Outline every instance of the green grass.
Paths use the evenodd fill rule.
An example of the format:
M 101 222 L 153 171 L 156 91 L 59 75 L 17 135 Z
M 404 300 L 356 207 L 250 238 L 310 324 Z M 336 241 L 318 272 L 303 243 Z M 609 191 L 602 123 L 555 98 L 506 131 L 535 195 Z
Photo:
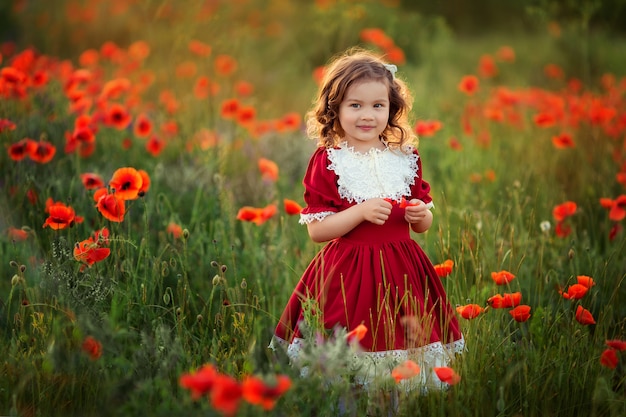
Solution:
M 0 406 L 0 414 L 25 416 L 82 415 L 219 415 L 206 398 L 195 403 L 179 384 L 180 376 L 210 363 L 241 381 L 246 375 L 290 375 L 293 384 L 267 416 L 335 415 L 338 400 L 353 397 L 360 416 L 369 407 L 366 396 L 353 392 L 347 376 L 335 371 L 345 368 L 346 345 L 338 342 L 308 353 L 328 362 L 305 378 L 266 348 L 283 307 L 305 267 L 321 246 L 310 242 L 304 227 L 281 209 L 284 197 L 303 203 L 301 179 L 314 144 L 299 130 L 258 135 L 219 114 L 222 100 L 235 96 L 236 81 L 251 81 L 256 91 L 241 102 L 255 107 L 258 120 L 273 121 L 290 112 L 306 113 L 316 90 L 312 70 L 346 48 L 359 43 L 359 30 L 378 26 L 390 34 L 408 57 L 398 72 L 415 94 L 412 118 L 440 120 L 444 127 L 433 136 L 419 138 L 425 179 L 431 183 L 436 220 L 429 232 L 414 236 L 436 264 L 452 258 L 456 266 L 443 281 L 453 305 L 481 304 L 496 293 L 519 291 L 532 310 L 529 321 L 517 324 L 505 310 L 490 309 L 473 320 L 460 319 L 468 350 L 453 364 L 462 381 L 446 391 L 402 397 L 398 415 L 453 416 L 618 416 L 626 413 L 625 353 L 614 370 L 599 364 L 607 339 L 626 339 L 626 249 L 623 229 L 610 241 L 611 220 L 598 200 L 625 194 L 615 175 L 624 169 L 624 125 L 615 137 L 585 121 L 566 128 L 575 138 L 576 148 L 556 149 L 550 139 L 562 129 L 535 127 L 533 105 L 518 105 L 521 127 L 482 119 L 474 127 L 490 131 L 490 146 L 484 146 L 462 129 L 461 117 L 467 104 L 486 105 L 498 87 L 575 99 L 590 95 L 617 109 L 616 121 L 626 114 L 623 55 L 625 40 L 564 23 L 561 37 L 550 36 L 543 21 L 537 21 L 533 31 L 460 37 L 439 18 L 396 9 L 378 2 L 339 2 L 324 10 L 310 4 L 276 1 L 261 8 L 254 0 L 235 7 L 219 3 L 204 20 L 197 6 L 186 8 L 165 2 L 135 1 L 117 19 L 106 19 L 105 2 L 90 23 L 67 15 L 67 9 L 28 4 L 25 11 L 12 17 L 12 27 L 37 29 L 20 32 L 15 54 L 35 44 L 51 79 L 45 87 L 27 89 L 25 98 L 2 98 L 0 116 L 17 124 L 14 130 L 0 130 L 0 141 L 6 148 L 26 137 L 49 140 L 58 149 L 52 162 L 13 161 L 5 150 L 0 156 L 0 232 L 19 227 L 29 232 L 26 241 L 14 241 L 5 233 L 0 239 Z M 122 75 L 137 87 L 142 73 L 154 73 L 154 83 L 134 96 L 133 117 L 146 110 L 158 130 L 164 122 L 175 120 L 180 130 L 171 137 L 157 131 L 167 144 L 156 158 L 145 150 L 146 139 L 134 138 L 131 127 L 121 131 L 99 123 L 95 153 L 87 158 L 64 152 L 65 132 L 73 130 L 75 118 L 63 93 L 65 79 L 57 64 L 66 59 L 77 69 L 80 53 L 111 40 L 124 50 L 137 39 L 149 42 L 151 53 L 135 70 L 115 62 L 101 61 L 92 73 L 103 72 L 94 89 Z M 107 184 L 116 169 L 128 166 L 148 171 L 152 184 L 146 195 L 130 203 L 123 223 L 105 221 L 78 174 L 95 171 Z M 477 74 L 478 59 L 507 44 L 516 51 L 515 63 L 498 62 L 498 76 L 481 79 L 480 91 L 470 99 L 456 89 L 462 75 Z M 110 256 L 85 270 L 73 257 L 73 246 L 104 226 L 110 230 Z M 48 197 L 71 205 L 85 221 L 59 231 L 41 227 L 46 219 L 45 202 Z M 570 199 L 579 207 L 567 222 L 573 232 L 565 238 L 556 236 L 552 208 Z M 242 206 L 264 207 L 275 202 L 279 213 L 261 225 L 235 219 Z M 577 275 L 591 276 L 597 283 L 582 300 L 565 300 L 556 290 L 575 283 Z M 221 86 L 217 95 L 201 100 L 192 95 L 195 78 L 204 74 Z M 278 182 L 263 181 L 256 165 L 259 157 L 271 158 L 281 168 Z M 217 146 L 187 151 L 186 145 L 203 128 L 220 137 Z M 238 69 L 227 77 L 214 72 L 213 63 L 218 54 L 229 54 L 238 61 Z M 94 361 L 80 348 L 86 335 L 102 342 L 102 356 Z M 190 39 L 199 39 L 213 47 L 209 58 L 195 57 L 186 50 Z M 495 286 L 490 272 L 510 270 L 517 278 L 504 288 Z M 597 324 L 583 327 L 574 317 L 578 304 L 592 312 Z M 561 64 L 567 79 L 549 80 L 542 70 L 547 63 Z M 181 108 L 169 113 L 159 97 L 164 89 L 174 93 Z M 177 64 L 194 61 L 198 71 L 193 78 L 176 77 Z M 582 79 L 583 93 L 565 94 L 569 77 Z M 602 87 L 600 76 L 614 73 L 617 82 L 611 95 Z M 242 401 L 238 415 L 259 415 L 261 409 Z M 181 226 L 183 233 L 178 239 L 166 231 L 171 221 Z M 2 68 L 10 65 L 14 54 L 3 52 Z M 447 145 L 455 136 L 464 148 L 457 151 Z M 549 221 L 552 229 L 543 232 L 539 224 Z M 484 176 L 489 169 L 496 173 L 493 182 Z M 30 189 L 38 195 L 33 203 L 27 198 Z M 127 150 L 122 144 L 128 137 L 133 145 Z

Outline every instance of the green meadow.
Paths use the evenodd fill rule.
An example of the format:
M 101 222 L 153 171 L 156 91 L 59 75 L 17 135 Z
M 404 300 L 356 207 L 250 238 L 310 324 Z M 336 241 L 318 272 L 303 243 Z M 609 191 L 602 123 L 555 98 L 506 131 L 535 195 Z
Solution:
M 418 134 L 424 177 L 431 185 L 435 220 L 429 232 L 413 236 L 436 265 L 453 265 L 441 278 L 460 321 L 467 349 L 451 366 L 461 380 L 442 391 L 401 395 L 397 416 L 625 416 L 626 408 L 626 40 L 618 19 L 624 13 L 620 1 L 523 1 L 515 6 L 484 0 L 472 10 L 390 0 L 287 1 L 58 0 L 53 8 L 46 2 L 11 1 L 0 7 L 0 350 L 0 416 L 335 416 L 345 398 L 353 400 L 354 415 L 389 415 L 384 393 L 395 386 L 393 380 L 379 381 L 381 389 L 368 397 L 351 386 L 348 362 L 352 347 L 341 338 L 306 350 L 311 372 L 303 378 L 282 353 L 267 349 L 277 320 L 300 276 L 321 245 L 312 242 L 299 220 L 298 207 L 304 205 L 301 180 L 316 143 L 305 136 L 304 117 L 313 102 L 321 69 L 335 55 L 357 45 L 387 56 L 415 96 L 410 118 Z M 217 375 L 197 399 L 187 382 L 208 365 Z M 516 294 L 531 313 L 518 315 L 498 303 L 498 295 Z M 514 277 L 504 284 L 493 279 L 505 271 Z

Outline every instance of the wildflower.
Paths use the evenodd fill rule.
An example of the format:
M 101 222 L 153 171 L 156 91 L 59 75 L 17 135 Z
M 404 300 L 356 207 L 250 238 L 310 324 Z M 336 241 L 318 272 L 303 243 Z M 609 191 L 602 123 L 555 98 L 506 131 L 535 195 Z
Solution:
M 18 229 L 14 227 L 9 227 L 7 230 L 7 234 L 10 240 L 14 242 L 18 242 L 25 241 L 28 237 L 28 233 L 26 230 L 22 229 Z
M 580 305 L 578 305 L 576 312 L 575 317 L 578 322 L 583 325 L 587 325 L 596 324 L 595 320 L 593 316 L 590 311 L 584 308 Z
M 38 141 L 40 142 L 35 142 L 35 146 L 31 150 L 29 157 L 34 161 L 38 163 L 43 164 L 50 162 L 53 158 L 56 152 L 56 147 L 49 142 L 45 141 Z
M 265 158 L 258 158 L 258 167 L 263 179 L 271 182 L 275 182 L 278 178 L 279 170 L 278 166 L 275 162 Z
M 614 369 L 617 367 L 619 360 L 617 353 L 615 349 L 607 348 L 609 349 L 605 349 L 601 355 L 600 360 L 601 365 L 606 367 L 610 369 Z
M 485 54 L 480 57 L 479 62 L 478 71 L 480 75 L 486 78 L 490 78 L 495 77 L 498 73 L 498 69 L 496 64 L 492 56 L 488 54 Z
M 104 187 L 104 182 L 100 175 L 93 173 L 81 173 L 80 177 L 84 187 L 88 190 L 92 189 L 96 189 Z
M 170 222 L 167 227 L 166 229 L 166 233 L 172 236 L 173 238 L 178 239 L 182 237 L 182 235 L 183 231 L 181 226 L 173 222 Z
M 152 136 L 146 143 L 145 147 L 149 154 L 150 153 L 153 157 L 157 157 L 165 147 L 165 143 L 163 140 L 156 136 Z
M 107 219 L 114 222 L 121 222 L 124 220 L 125 212 L 125 201 L 117 196 L 117 194 L 109 194 L 105 188 L 101 188 L 94 193 L 94 198 L 97 202 L 96 206 L 99 212 Z
M 141 190 L 143 183 L 143 179 L 140 173 L 134 168 L 130 167 L 118 168 L 114 173 L 109 183 L 110 188 L 115 192 L 116 197 L 123 200 L 133 200 L 139 198 L 139 191 Z
M 437 120 L 427 120 L 423 121 L 417 121 L 414 129 L 417 134 L 424 137 L 432 136 L 438 131 L 442 128 L 442 123 Z
M 614 339 L 615 340 L 608 340 L 604 343 L 608 346 L 613 349 L 620 351 L 625 351 L 626 349 L 626 341 Z
M 514 293 L 504 293 L 503 295 L 497 294 L 491 297 L 487 301 L 491 307 L 496 309 L 517 307 L 521 302 L 522 296 L 521 292 L 516 292 Z
M 349 343 L 353 342 L 354 341 L 359 342 L 364 338 L 368 331 L 368 329 L 364 324 L 360 324 L 355 328 L 346 334 L 346 338 Z
M 299 214 L 302 210 L 302 207 L 296 201 L 289 199 L 284 199 L 283 201 L 285 212 L 289 215 L 295 215 Z
M 544 74 L 549 78 L 553 79 L 557 79 L 559 80 L 564 78 L 564 72 L 562 68 L 556 64 L 550 63 L 551 64 L 547 64 L 544 68 Z
M 446 259 L 443 263 L 435 265 L 434 264 L 434 268 L 436 272 L 438 277 L 442 278 L 448 276 L 452 271 L 454 264 L 454 262 L 450 259 Z
M 182 387 L 190 390 L 192 399 L 196 400 L 209 393 L 214 386 L 218 373 L 215 367 L 211 364 L 207 364 L 195 372 L 181 375 L 179 379 L 179 383 Z
M 239 99 L 234 98 L 223 100 L 220 113 L 223 119 L 234 119 L 240 107 Z
M 142 138 L 149 136 L 153 128 L 151 120 L 149 119 L 147 115 L 142 113 L 136 118 L 133 129 L 135 136 Z
M 420 373 L 420 368 L 418 364 L 411 360 L 407 360 L 397 366 L 391 371 L 391 375 L 398 384 L 400 381 L 412 378 L 416 376 Z
M 294 131 L 298 129 L 301 125 L 301 115 L 296 112 L 290 112 L 282 116 L 278 123 L 279 127 L 277 127 L 277 131 Z
M 207 57 L 211 54 L 212 50 L 211 46 L 200 41 L 196 40 L 191 40 L 188 45 L 189 51 L 195 55 L 201 57 Z
M 217 410 L 227 416 L 233 416 L 237 412 L 243 393 L 242 388 L 238 381 L 229 375 L 218 374 L 215 379 L 213 387 L 210 394 L 211 405 Z
M 595 281 L 591 277 L 583 275 L 579 275 L 578 277 L 577 275 L 577 283 L 586 287 L 589 288 L 596 285 Z
M 540 230 L 545 233 L 549 232 L 551 228 L 551 225 L 549 221 L 542 221 L 540 224 Z
M 75 244 L 73 252 L 74 257 L 77 261 L 81 262 L 90 267 L 95 263 L 103 260 L 109 256 L 111 252 L 109 248 L 103 248 L 99 246 L 99 244 L 90 237 L 90 238 L 84 240 Z
M 42 227 L 49 226 L 51 229 L 58 230 L 64 229 L 68 227 L 72 227 L 75 221 L 75 212 L 73 208 L 64 204 L 60 202 L 56 202 L 47 207 L 47 211 L 49 215 Z
M 363 42 L 370 43 L 384 50 L 390 49 L 394 46 L 394 42 L 382 29 L 378 28 L 366 28 L 361 30 L 359 37 Z
M 437 376 L 441 381 L 450 385 L 454 385 L 460 382 L 461 378 L 454 370 L 448 367 L 434 367 L 433 369 Z
M 104 118 L 104 122 L 107 126 L 111 126 L 119 130 L 123 130 L 129 125 L 131 121 L 131 117 L 126 108 L 118 103 L 114 103 L 108 108 Z
M 570 134 L 566 133 L 562 133 L 560 134 L 552 137 L 552 142 L 555 148 L 560 149 L 570 148 L 574 148 L 575 144 Z
M 502 61 L 511 63 L 515 61 L 515 51 L 509 46 L 501 46 L 496 53 L 496 56 Z
M 0 133 L 1 133 L 6 130 L 15 130 L 16 126 L 16 124 L 10 120 L 8 119 L 0 119 Z
M 581 299 L 587 293 L 588 289 L 589 288 L 585 286 L 580 284 L 574 284 L 570 286 L 566 292 L 559 290 L 559 294 L 560 294 L 566 299 Z
M 29 138 L 25 138 L 9 146 L 8 151 L 9 156 L 12 160 L 16 161 L 20 161 L 26 157 L 33 153 L 37 145 L 35 141 Z
M 509 283 L 514 279 L 517 278 L 513 274 L 505 270 L 502 270 L 498 272 L 491 272 L 491 276 L 494 282 L 498 285 L 505 285 Z
M 215 69 L 218 74 L 223 76 L 227 76 L 234 72 L 237 68 L 237 61 L 232 57 L 228 55 L 223 54 L 219 55 L 215 58 Z
M 151 181 L 149 175 L 145 170 L 141 169 L 138 172 L 142 179 L 142 183 L 141 187 L 138 192 L 138 197 L 143 197 L 148 191 L 150 187 L 151 183 Z
M 462 306 L 457 306 L 456 309 L 457 313 L 461 315 L 465 319 L 469 319 L 467 320 L 473 319 L 477 317 L 484 312 L 484 308 L 476 304 L 469 304 Z
M 547 128 L 553 126 L 556 122 L 556 118 L 553 114 L 545 112 L 540 112 L 533 117 L 534 122 L 537 127 L 543 128 Z
M 568 225 L 563 222 L 558 222 L 555 227 L 555 235 L 561 238 L 564 238 L 570 235 L 572 230 L 571 226 Z
M 254 86 L 250 82 L 244 81 L 238 81 L 235 85 L 235 90 L 238 96 L 244 97 L 249 96 L 254 92 Z
M 479 79 L 474 75 L 465 75 L 461 80 L 458 85 L 458 89 L 462 92 L 469 96 L 473 95 L 478 91 L 479 87 Z
M 97 340 L 91 336 L 87 336 L 84 340 L 82 344 L 82 350 L 89 356 L 91 360 L 96 360 L 100 358 L 102 354 L 102 344 Z
M 523 322 L 527 321 L 530 317 L 530 313 L 531 307 L 527 305 L 518 305 L 518 306 L 509 311 L 509 312 L 515 321 L 519 322 Z
M 278 399 L 291 387 L 292 383 L 291 379 L 285 375 L 278 375 L 276 378 L 276 383 L 272 385 L 266 384 L 262 379 L 252 376 L 246 377 L 242 383 L 242 396 L 248 403 L 261 406 L 264 410 L 268 411 L 273 409 Z
M 254 121 L 256 117 L 256 111 L 254 107 L 250 106 L 239 106 L 238 110 L 237 108 L 236 119 L 237 123 L 245 127 L 251 126 Z
M 554 219 L 558 222 L 562 222 L 567 218 L 574 215 L 577 209 L 577 204 L 571 201 L 567 201 L 554 207 L 552 212 Z
M 612 204 L 610 210 L 609 215 L 609 219 L 616 222 L 623 220 L 626 216 L 626 195 L 621 195 L 615 199 Z

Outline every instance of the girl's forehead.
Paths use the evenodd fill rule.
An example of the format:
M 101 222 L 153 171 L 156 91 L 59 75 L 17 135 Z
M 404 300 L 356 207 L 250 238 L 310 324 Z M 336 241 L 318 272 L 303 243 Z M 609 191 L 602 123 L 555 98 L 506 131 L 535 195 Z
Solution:
M 357 94 L 380 95 L 388 96 L 388 85 L 384 81 L 378 80 L 366 79 L 368 80 L 359 80 L 352 83 L 348 86 L 345 92 L 345 96 L 353 95 Z

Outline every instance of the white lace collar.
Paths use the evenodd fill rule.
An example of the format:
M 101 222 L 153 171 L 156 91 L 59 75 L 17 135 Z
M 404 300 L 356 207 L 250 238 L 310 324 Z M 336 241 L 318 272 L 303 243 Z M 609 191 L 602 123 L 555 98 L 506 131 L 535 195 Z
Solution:
M 356 151 L 344 141 L 338 148 L 331 148 L 327 149 L 330 162 L 328 169 L 334 171 L 338 177 L 338 189 L 340 197 L 344 198 L 351 202 L 360 203 L 371 198 L 389 198 L 398 202 L 404 196 L 410 196 L 410 188 L 416 181 L 418 165 L 418 156 L 409 148 L 407 152 L 388 148 L 380 149 L 373 148 L 364 153 Z

